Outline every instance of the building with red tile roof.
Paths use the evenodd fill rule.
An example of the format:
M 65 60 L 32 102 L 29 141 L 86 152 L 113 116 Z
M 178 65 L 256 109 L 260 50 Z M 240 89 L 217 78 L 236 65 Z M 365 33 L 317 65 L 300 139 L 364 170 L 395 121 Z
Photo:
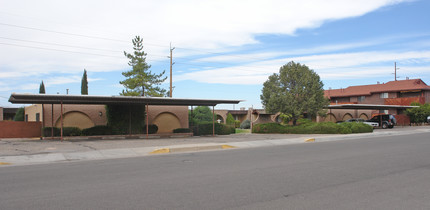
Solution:
M 351 86 L 346 88 L 325 90 L 324 95 L 329 98 L 332 105 L 337 104 L 365 104 L 388 105 L 398 105 L 407 106 L 414 102 L 418 102 L 422 104 L 426 103 L 430 103 L 430 86 L 420 79 L 407 79 L 369 85 Z M 334 111 L 330 110 L 328 117 L 325 118 L 325 121 L 342 121 L 351 118 L 359 118 L 368 119 L 373 115 L 382 111 L 386 113 L 398 115 L 400 119 L 405 117 L 405 121 L 401 124 L 408 124 L 408 118 L 403 114 L 403 110 L 391 109 L 393 110 L 338 110 Z

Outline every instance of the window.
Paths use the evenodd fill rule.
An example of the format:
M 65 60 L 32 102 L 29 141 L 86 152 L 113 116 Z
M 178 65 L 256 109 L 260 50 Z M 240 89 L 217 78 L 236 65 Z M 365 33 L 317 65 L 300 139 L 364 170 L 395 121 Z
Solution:
M 380 93 L 380 98 L 388 98 L 388 93 Z
M 36 122 L 39 122 L 40 120 L 40 113 L 36 113 Z
M 25 117 L 25 122 L 28 122 L 28 114 L 26 114 Z
M 358 96 L 357 99 L 358 102 L 363 102 L 365 100 L 365 96 Z

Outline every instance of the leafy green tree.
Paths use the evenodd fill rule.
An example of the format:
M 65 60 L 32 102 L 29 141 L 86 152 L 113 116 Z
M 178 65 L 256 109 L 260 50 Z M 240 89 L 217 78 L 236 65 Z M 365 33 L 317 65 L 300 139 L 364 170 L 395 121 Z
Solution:
M 42 81 L 39 88 L 39 94 L 45 94 L 45 87 L 43 81 L 42 79 Z
M 155 74 L 150 71 L 151 66 L 146 63 L 146 54 L 143 50 L 143 40 L 140 36 L 136 36 L 132 41 L 133 45 L 134 53 L 130 53 L 124 52 L 124 54 L 129 60 L 128 65 L 132 67 L 132 70 L 121 73 L 128 79 L 119 82 L 127 89 L 122 91 L 121 95 L 134 96 L 142 95 L 143 96 L 159 96 L 157 97 L 165 96 L 166 90 L 158 86 L 168 78 L 163 76 L 165 71 L 159 74 Z
M 228 113 L 226 120 L 226 124 L 229 125 L 235 126 L 233 125 L 235 125 L 235 121 L 234 118 L 231 113 Z
M 430 104 L 427 104 L 413 103 L 410 105 L 415 106 L 419 106 L 419 107 L 408 109 L 407 108 L 406 113 L 410 118 L 411 123 L 419 123 L 426 122 L 427 118 L 427 116 L 430 116 Z
M 25 109 L 26 108 L 22 107 L 20 109 L 19 107 L 14 117 L 14 121 L 24 121 Z
M 297 120 L 303 113 L 307 113 L 310 116 L 315 116 L 330 102 L 324 96 L 323 84 L 320 79 L 319 75 L 305 65 L 291 61 L 287 64 L 281 67 L 278 74 L 275 73 L 269 77 L 263 86 L 262 93 L 260 97 L 267 112 L 272 113 L 281 112 L 281 113 L 290 115 L 294 126 Z
M 87 72 L 84 68 L 84 71 L 81 82 L 81 95 L 88 95 L 88 83 L 87 76 Z
M 213 122 L 213 115 L 212 111 L 209 107 L 205 106 L 198 106 L 191 112 L 190 117 L 190 122 L 194 123 L 192 124 L 194 125 L 206 122 Z

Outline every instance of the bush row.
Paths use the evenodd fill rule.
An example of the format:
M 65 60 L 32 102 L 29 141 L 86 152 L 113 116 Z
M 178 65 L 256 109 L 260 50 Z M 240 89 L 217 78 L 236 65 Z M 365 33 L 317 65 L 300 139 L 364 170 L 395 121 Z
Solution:
M 102 125 L 98 125 L 90 128 L 82 129 L 82 130 L 76 127 L 63 127 L 63 136 L 83 136 L 104 135 L 121 135 L 125 133 L 121 132 L 116 132 L 115 129 L 111 128 L 112 127 Z M 42 133 L 44 137 L 50 137 L 52 134 L 52 127 L 44 127 Z M 153 124 L 152 124 L 148 126 L 149 135 L 157 132 L 158 130 L 158 126 Z M 60 136 L 61 134 L 61 129 L 56 127 L 53 127 L 53 132 L 54 136 Z M 141 133 L 139 134 L 146 134 L 146 126 L 143 127 L 145 128 L 141 128 Z
M 193 135 L 197 136 L 208 135 L 212 135 L 213 133 L 213 123 L 201 123 L 191 127 L 191 129 L 193 133 Z M 220 135 L 228 135 L 234 133 L 235 133 L 235 128 L 234 126 L 224 125 L 226 124 L 215 123 L 215 134 Z
M 373 127 L 369 125 L 362 123 L 357 123 L 353 122 L 349 123 L 347 122 L 338 124 L 331 122 L 323 122 L 319 123 L 307 122 L 297 126 L 283 125 L 276 123 L 255 124 L 253 127 L 252 133 L 271 133 L 294 134 L 343 134 L 358 133 L 373 132 Z

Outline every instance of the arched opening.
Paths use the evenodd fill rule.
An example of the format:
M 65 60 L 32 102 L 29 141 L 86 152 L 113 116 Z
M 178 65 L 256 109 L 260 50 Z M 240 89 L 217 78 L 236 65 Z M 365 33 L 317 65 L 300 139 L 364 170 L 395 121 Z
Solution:
M 337 121 L 335 115 L 331 113 L 327 114 L 327 115 L 324 120 L 326 122 L 336 122 Z
M 168 112 L 164 112 L 164 113 L 159 114 L 154 120 L 152 124 L 154 124 L 158 126 L 158 130 L 157 133 L 173 133 L 173 130 L 177 128 L 181 128 L 180 120 L 179 120 L 177 116 L 173 114 Z
M 81 129 L 83 129 L 87 128 L 94 127 L 95 124 L 94 123 L 87 115 L 81 112 L 73 111 L 69 112 L 68 112 L 63 115 L 63 127 L 77 127 Z M 61 116 L 56 122 L 55 127 L 61 127 Z
M 350 113 L 346 113 L 343 117 L 342 120 L 345 121 L 349 119 L 353 118 L 351 114 Z
M 218 119 L 220 123 L 224 123 L 224 120 L 222 116 L 217 114 L 216 117 L 216 122 L 218 122 Z
M 366 120 L 370 119 L 369 118 L 365 113 L 361 113 L 363 114 L 360 114 L 359 118 Z

